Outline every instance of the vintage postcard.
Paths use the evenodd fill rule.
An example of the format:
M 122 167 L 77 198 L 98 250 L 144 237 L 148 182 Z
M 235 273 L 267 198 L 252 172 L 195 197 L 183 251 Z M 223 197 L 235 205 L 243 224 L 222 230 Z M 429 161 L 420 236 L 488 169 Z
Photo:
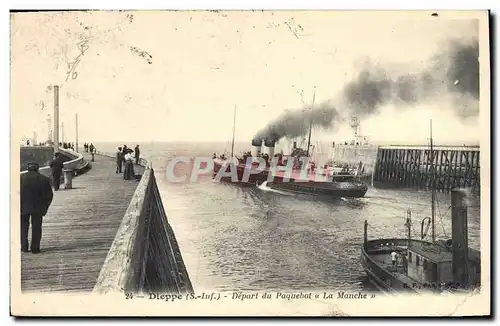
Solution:
M 146 10 L 10 12 L 11 130 L 11 313 L 16 316 L 487 316 L 491 315 L 490 244 L 490 66 L 489 13 L 485 11 L 395 11 Z

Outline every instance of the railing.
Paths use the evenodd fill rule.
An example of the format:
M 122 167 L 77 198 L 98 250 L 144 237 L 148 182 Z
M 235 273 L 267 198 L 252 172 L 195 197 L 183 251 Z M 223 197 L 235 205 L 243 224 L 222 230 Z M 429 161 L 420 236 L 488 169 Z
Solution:
M 145 169 L 106 258 L 93 291 L 100 294 L 109 293 L 132 293 L 152 291 L 158 291 L 164 293 L 192 293 L 193 289 L 177 243 L 172 229 L 168 222 L 151 165 L 146 159 L 140 160 Z M 116 157 L 115 154 L 99 152 L 98 155 Z
M 63 163 L 63 169 L 70 169 L 76 172 L 87 167 L 89 163 L 85 161 L 83 155 L 77 152 L 71 150 L 65 149 L 60 148 L 59 150 L 62 154 L 71 159 Z M 50 166 L 45 166 L 38 169 L 40 173 L 46 176 L 50 176 Z M 28 173 L 26 170 L 20 172 L 20 174 Z
M 59 152 L 69 157 L 75 156 L 75 158 L 71 160 L 64 163 L 64 169 L 66 169 L 77 170 L 88 164 L 84 159 L 82 154 L 79 153 L 75 151 L 68 149 L 59 149 Z

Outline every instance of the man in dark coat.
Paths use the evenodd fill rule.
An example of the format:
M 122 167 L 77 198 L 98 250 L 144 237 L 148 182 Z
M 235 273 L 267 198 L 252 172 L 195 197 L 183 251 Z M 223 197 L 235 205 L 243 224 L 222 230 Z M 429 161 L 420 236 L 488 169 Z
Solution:
M 91 155 L 92 158 L 91 159 L 92 162 L 94 162 L 95 149 L 95 145 L 94 147 L 93 143 L 90 143 L 89 148 Z
M 122 147 L 118 147 L 118 150 L 116 154 L 116 165 L 117 163 L 116 173 L 122 173 L 122 167 L 124 160 L 123 154 L 122 151 Z
M 139 145 L 136 145 L 135 150 L 134 148 L 135 152 L 135 160 L 137 165 L 139 165 L 139 161 L 140 153 Z
M 40 245 L 42 230 L 42 218 L 45 216 L 53 198 L 53 193 L 51 188 L 49 179 L 38 172 L 39 167 L 37 163 L 28 163 L 28 172 L 21 175 L 21 185 L 20 189 L 21 205 L 21 250 L 28 253 L 28 235 L 31 217 L 32 232 L 31 251 L 34 255 L 40 252 Z
M 55 156 L 55 159 L 50 162 L 50 166 L 51 170 L 54 189 L 56 191 L 58 191 L 60 187 L 62 173 L 63 167 L 63 162 L 61 158 L 60 157 L 60 153 L 56 152 L 54 156 Z

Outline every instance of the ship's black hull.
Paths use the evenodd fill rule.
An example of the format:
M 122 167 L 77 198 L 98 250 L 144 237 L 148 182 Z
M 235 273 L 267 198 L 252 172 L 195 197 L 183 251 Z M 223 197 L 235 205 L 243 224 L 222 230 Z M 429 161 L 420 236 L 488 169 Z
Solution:
M 364 197 L 368 189 L 365 183 L 358 181 L 353 181 L 351 175 L 341 176 L 336 176 L 336 181 L 324 181 L 302 180 L 291 178 L 287 180 L 282 176 L 276 176 L 269 178 L 269 170 L 253 171 L 258 173 L 248 173 L 246 165 L 236 165 L 236 180 L 226 176 L 220 177 L 220 181 L 233 182 L 241 184 L 247 184 L 258 185 L 267 182 L 267 186 L 274 189 L 303 194 L 332 198 L 359 198 Z M 214 159 L 214 178 L 223 168 L 225 172 L 230 171 L 230 167 Z
M 254 185 L 257 183 L 261 183 L 267 180 L 268 176 L 268 170 L 259 171 L 258 173 L 249 173 L 249 171 L 245 171 L 246 167 L 241 165 L 236 166 L 236 176 L 237 176 L 236 180 L 233 180 L 232 177 L 224 176 L 218 178 L 220 181 Z M 214 161 L 214 177 L 216 177 L 220 170 L 223 169 L 223 171 L 227 172 L 231 171 L 229 165 L 225 166 L 219 162 Z
M 365 184 L 354 185 L 351 183 L 347 183 L 350 187 L 342 188 L 343 183 L 333 182 L 268 182 L 266 185 L 272 189 L 304 194 L 338 198 L 344 197 L 345 198 L 359 198 L 364 197 L 368 189 Z

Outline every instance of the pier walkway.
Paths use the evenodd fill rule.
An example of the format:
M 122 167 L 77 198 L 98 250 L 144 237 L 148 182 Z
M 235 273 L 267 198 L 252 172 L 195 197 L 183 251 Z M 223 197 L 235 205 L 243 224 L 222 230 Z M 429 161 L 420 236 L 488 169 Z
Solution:
M 93 289 L 109 250 L 129 204 L 139 182 L 138 180 L 123 180 L 123 174 L 115 174 L 116 165 L 115 160 L 109 157 L 96 155 L 90 171 L 73 179 L 73 189 L 67 190 L 54 191 L 54 198 L 52 204 L 43 220 L 41 248 L 41 253 L 35 255 L 30 252 L 21 254 L 21 287 L 23 292 L 40 291 L 64 291 L 89 292 Z M 142 175 L 144 171 L 143 167 L 135 165 L 134 169 L 136 174 Z M 84 153 L 85 160 L 90 161 L 89 153 Z M 31 231 L 28 238 L 31 244 Z

